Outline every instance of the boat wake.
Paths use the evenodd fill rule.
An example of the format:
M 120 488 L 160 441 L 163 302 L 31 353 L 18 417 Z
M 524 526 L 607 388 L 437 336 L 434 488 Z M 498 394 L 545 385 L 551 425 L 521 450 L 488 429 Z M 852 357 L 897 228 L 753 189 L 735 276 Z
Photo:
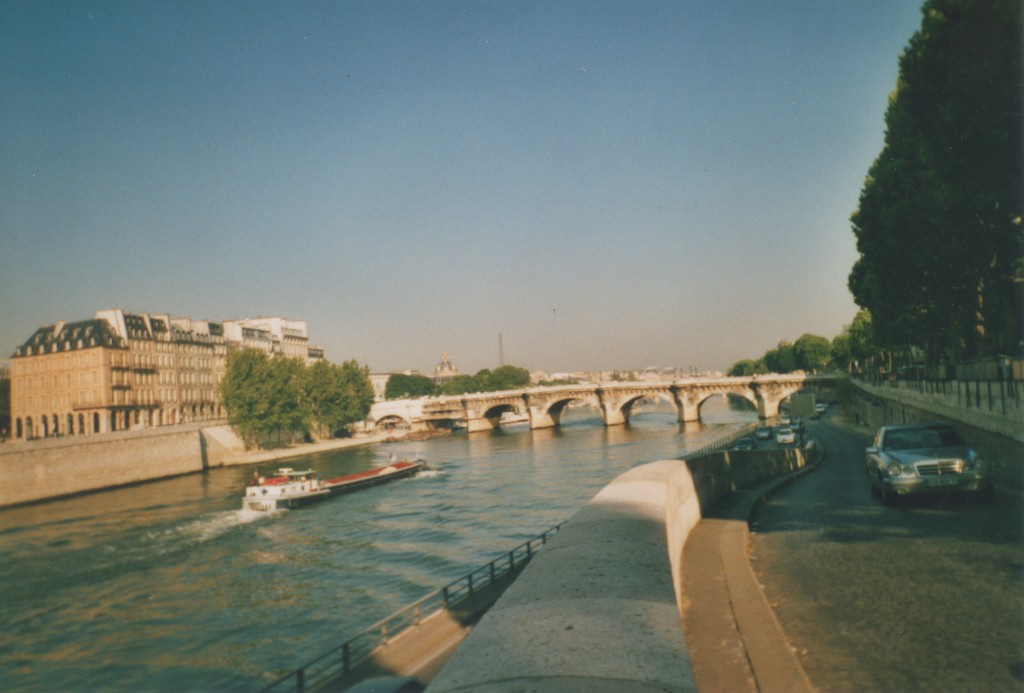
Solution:
M 187 543 L 194 544 L 203 543 L 217 538 L 237 527 L 246 525 L 268 517 L 277 511 L 269 513 L 246 509 L 223 511 L 203 516 L 197 519 L 169 530 L 178 539 Z

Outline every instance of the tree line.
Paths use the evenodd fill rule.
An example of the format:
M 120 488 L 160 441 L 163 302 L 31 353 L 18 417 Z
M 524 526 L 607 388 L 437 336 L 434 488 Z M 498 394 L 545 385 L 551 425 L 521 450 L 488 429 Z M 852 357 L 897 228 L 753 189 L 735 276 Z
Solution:
M 794 342 L 783 341 L 775 348 L 768 351 L 758 359 L 743 359 L 735 363 L 728 371 L 728 376 L 747 376 L 771 373 L 788 373 L 799 371 L 814 373 L 828 371 L 860 371 L 863 365 L 878 354 L 871 313 L 863 310 L 858 312 L 850 326 L 831 340 L 818 335 L 804 334 Z
M 1022 79 L 1022 14 L 1020 0 L 928 0 L 922 7 L 923 22 L 900 57 L 898 79 L 885 115 L 886 131 L 883 148 L 868 171 L 852 221 L 859 256 L 847 280 L 856 303 L 869 311 L 878 345 L 891 352 L 919 351 L 927 364 L 950 363 L 997 355 L 1021 356 L 1024 351 L 1024 201 L 1022 124 L 1024 117 Z
M 432 378 L 418 374 L 392 374 L 385 385 L 385 399 L 416 398 L 439 395 L 454 395 L 479 392 L 488 392 L 526 388 L 530 383 L 530 376 L 527 369 L 510 365 L 505 365 L 493 370 L 485 369 L 479 371 L 474 375 L 458 375 L 439 387 Z
M 257 444 L 263 445 L 286 436 L 289 440 L 314 434 L 321 436 L 347 435 L 347 426 L 365 419 L 374 400 L 373 389 L 369 379 L 369 369 L 352 360 L 339 365 L 320 360 L 309 366 L 303 360 L 280 355 L 270 356 L 262 350 L 246 349 L 228 354 L 225 375 L 220 385 L 220 393 L 230 424 L 236 428 L 248 445 Z

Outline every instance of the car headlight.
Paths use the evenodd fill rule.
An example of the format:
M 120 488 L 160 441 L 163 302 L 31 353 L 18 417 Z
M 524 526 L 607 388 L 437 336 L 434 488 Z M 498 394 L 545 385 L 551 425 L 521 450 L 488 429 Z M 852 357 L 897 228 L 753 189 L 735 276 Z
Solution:
M 896 477 L 900 476 L 903 472 L 903 468 L 899 463 L 895 462 L 890 462 L 886 468 L 887 475 L 890 477 Z

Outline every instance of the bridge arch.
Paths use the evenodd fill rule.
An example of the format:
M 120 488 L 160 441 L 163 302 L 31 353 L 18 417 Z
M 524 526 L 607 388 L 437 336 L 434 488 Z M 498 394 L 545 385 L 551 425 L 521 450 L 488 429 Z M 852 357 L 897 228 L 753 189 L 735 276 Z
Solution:
M 698 420 L 704 420 L 700 413 L 704 406 L 713 400 L 721 398 L 727 402 L 736 401 L 741 401 L 749 404 L 756 414 L 759 410 L 759 403 L 755 395 L 752 390 L 745 390 L 743 391 L 733 391 L 711 392 L 697 402 L 696 406 L 698 414 Z
M 412 427 L 411 422 L 399 415 L 395 414 L 389 414 L 381 417 L 374 422 L 374 429 L 383 432 L 395 430 L 406 430 Z
M 501 427 L 500 422 L 503 414 L 508 413 L 516 413 L 520 410 L 511 403 L 505 402 L 494 405 L 485 410 L 481 416 L 481 418 L 487 421 L 491 429 L 497 429 Z
M 669 390 L 662 391 L 635 393 L 619 401 L 614 401 L 609 398 L 605 420 L 607 425 L 611 425 L 617 422 L 628 424 L 634 413 L 635 407 L 641 402 L 664 402 L 672 406 L 679 417 L 679 403 Z
M 531 429 L 549 428 L 559 426 L 562 414 L 567 407 L 575 402 L 586 404 L 601 413 L 600 401 L 594 392 L 574 392 L 555 394 L 542 393 L 536 396 L 528 396 L 527 401 Z

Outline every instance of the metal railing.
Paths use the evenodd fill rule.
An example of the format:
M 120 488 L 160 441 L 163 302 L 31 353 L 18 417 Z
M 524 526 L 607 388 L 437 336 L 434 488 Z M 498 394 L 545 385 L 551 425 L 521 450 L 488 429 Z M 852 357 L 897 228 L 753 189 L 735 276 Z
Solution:
M 419 625 L 422 620 L 440 611 L 453 608 L 473 597 L 475 593 L 528 563 L 539 548 L 546 544 L 549 537 L 558 532 L 565 523 L 563 522 L 520 545 L 499 557 L 370 626 L 346 641 L 264 687 L 262 692 L 293 691 L 300 693 L 314 688 L 335 678 L 349 673 L 356 667 L 368 659 L 376 648 L 387 644 L 390 639 L 410 627 Z
M 696 450 L 684 452 L 683 458 L 688 458 L 727 448 L 740 438 L 747 436 L 755 432 L 764 423 L 760 421 L 748 424 L 742 428 L 722 438 L 720 438 Z

